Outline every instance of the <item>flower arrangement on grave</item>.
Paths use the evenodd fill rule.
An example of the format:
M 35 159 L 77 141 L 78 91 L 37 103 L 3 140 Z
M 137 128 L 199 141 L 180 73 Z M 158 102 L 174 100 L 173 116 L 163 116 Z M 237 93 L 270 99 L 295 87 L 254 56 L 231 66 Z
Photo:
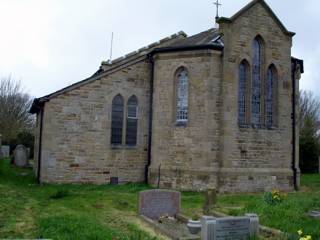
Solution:
M 163 214 L 165 215 L 160 216 L 158 220 L 159 223 L 162 223 L 166 221 L 167 220 L 174 220 L 176 219 L 168 214 Z
M 302 230 L 300 230 L 297 232 L 299 236 L 299 240 L 312 240 L 312 236 L 310 235 L 305 235 Z
M 265 202 L 269 204 L 270 205 L 274 205 L 278 204 L 282 202 L 287 198 L 287 194 L 282 192 L 279 190 L 275 189 L 270 192 L 266 192 L 263 197 Z

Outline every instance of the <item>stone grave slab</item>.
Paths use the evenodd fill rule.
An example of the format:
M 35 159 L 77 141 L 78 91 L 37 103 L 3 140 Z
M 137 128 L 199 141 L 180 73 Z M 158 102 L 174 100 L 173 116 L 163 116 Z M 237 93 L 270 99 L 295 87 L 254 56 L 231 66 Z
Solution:
M 143 191 L 139 193 L 139 214 L 147 217 L 153 219 L 158 219 L 159 217 L 164 215 L 173 216 L 180 212 L 180 207 L 181 197 L 180 192 L 168 190 L 161 190 L 157 189 L 155 190 L 151 190 Z
M 200 239 L 207 240 L 241 240 L 248 239 L 253 236 L 258 235 L 259 231 L 259 220 L 257 215 L 252 214 L 242 217 L 231 217 L 211 219 L 210 218 L 202 219 L 202 238 Z
M 27 154 L 27 150 L 25 146 L 21 145 L 19 145 L 15 148 L 14 153 L 14 164 L 19 167 L 26 167 L 28 164 Z

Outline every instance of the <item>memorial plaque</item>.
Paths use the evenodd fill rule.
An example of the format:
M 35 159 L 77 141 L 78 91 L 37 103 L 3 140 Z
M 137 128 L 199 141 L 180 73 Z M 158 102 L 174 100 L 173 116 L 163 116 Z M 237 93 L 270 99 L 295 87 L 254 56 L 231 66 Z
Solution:
M 181 202 L 180 192 L 167 190 L 162 190 L 156 189 L 158 190 L 152 190 L 144 191 L 139 193 L 139 214 L 148 217 L 152 219 L 157 219 L 161 216 L 165 215 L 174 216 L 180 211 L 180 200 Z
M 216 224 L 215 235 L 217 240 L 225 240 L 229 239 L 236 240 L 248 239 L 250 236 L 250 218 L 246 217 L 232 217 L 228 218 L 218 219 Z

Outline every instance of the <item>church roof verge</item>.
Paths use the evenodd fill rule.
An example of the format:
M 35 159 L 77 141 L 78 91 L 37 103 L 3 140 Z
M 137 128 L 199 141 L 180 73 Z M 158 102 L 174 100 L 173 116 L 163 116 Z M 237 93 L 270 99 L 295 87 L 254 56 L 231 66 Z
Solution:
M 259 3 L 263 6 L 270 15 L 273 18 L 280 28 L 284 33 L 285 34 L 292 37 L 293 35 L 294 37 L 295 33 L 287 30 L 287 29 L 274 12 L 267 3 L 263 0 L 254 0 L 252 1 L 240 10 L 230 18 L 222 17 L 218 18 L 217 22 L 219 23 L 228 22 L 232 22 L 236 20 L 236 19 L 247 11 L 254 6 Z

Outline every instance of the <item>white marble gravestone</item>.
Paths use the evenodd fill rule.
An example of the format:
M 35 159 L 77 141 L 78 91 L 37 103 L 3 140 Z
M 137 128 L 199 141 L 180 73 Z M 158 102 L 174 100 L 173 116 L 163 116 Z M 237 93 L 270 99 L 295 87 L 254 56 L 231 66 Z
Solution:
M 202 222 L 202 226 L 201 237 L 202 240 L 239 240 L 248 239 L 254 236 L 258 236 L 259 232 L 259 219 L 257 215 L 253 214 L 248 214 L 243 217 L 236 217 L 216 218 L 212 218 L 204 217 L 201 222 Z
M 28 164 L 27 151 L 26 147 L 22 145 L 19 145 L 15 148 L 14 153 L 14 164 L 19 167 L 26 167 Z

